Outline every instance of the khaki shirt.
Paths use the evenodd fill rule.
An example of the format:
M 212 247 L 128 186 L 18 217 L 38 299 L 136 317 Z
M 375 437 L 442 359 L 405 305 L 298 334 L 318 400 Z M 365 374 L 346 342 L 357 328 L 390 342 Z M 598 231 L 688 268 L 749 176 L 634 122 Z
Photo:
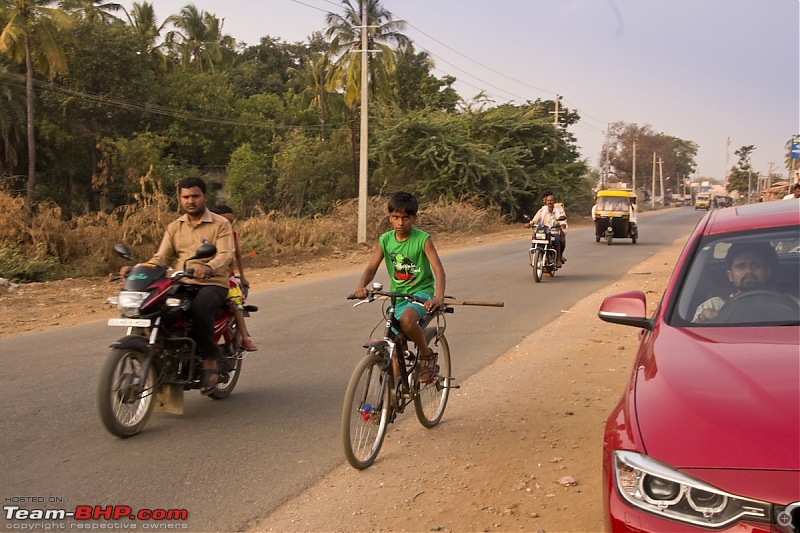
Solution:
M 206 210 L 198 224 L 194 226 L 190 223 L 187 214 L 183 215 L 168 225 L 158 250 L 149 262 L 166 267 L 173 267 L 180 270 L 191 268 L 196 265 L 205 264 L 213 270 L 214 274 L 213 278 L 198 280 L 186 279 L 185 283 L 194 283 L 204 285 L 216 285 L 225 288 L 229 287 L 230 265 L 234 259 L 235 253 L 233 236 L 230 224 L 226 218 Z M 217 249 L 216 255 L 209 259 L 198 259 L 186 262 L 196 251 L 199 246 L 205 243 L 214 244 Z

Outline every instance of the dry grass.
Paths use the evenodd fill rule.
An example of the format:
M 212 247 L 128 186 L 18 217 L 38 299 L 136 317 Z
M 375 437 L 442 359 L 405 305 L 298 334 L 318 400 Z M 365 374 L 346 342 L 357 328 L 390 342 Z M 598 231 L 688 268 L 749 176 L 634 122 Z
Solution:
M 177 216 L 167 196 L 148 177 L 144 177 L 135 204 L 120 207 L 111 213 L 93 213 L 66 220 L 56 205 L 39 205 L 31 227 L 24 224 L 23 200 L 0 189 L 0 276 L 15 281 L 40 281 L 70 277 L 102 276 L 117 270 L 122 263 L 112 252 L 113 243 L 123 242 L 129 245 L 136 258 L 148 258 L 156 249 L 167 224 Z M 353 200 L 337 204 L 330 215 L 298 219 L 275 212 L 263 213 L 235 223 L 246 265 L 255 267 L 269 265 L 275 262 L 288 263 L 357 248 L 358 202 Z M 417 223 L 421 228 L 435 235 L 480 233 L 502 225 L 503 219 L 499 209 L 481 209 L 474 200 L 454 203 L 441 202 L 421 207 Z M 367 207 L 367 240 L 374 243 L 379 234 L 389 229 L 385 198 L 370 198 Z

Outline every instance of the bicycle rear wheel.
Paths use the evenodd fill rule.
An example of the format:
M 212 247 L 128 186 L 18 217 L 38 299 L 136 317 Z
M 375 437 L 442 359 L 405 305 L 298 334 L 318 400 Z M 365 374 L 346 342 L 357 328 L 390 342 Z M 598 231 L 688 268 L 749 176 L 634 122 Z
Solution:
M 438 353 L 438 364 L 440 369 L 433 381 L 429 383 L 420 383 L 418 392 L 414 397 L 415 410 L 420 423 L 427 428 L 431 428 L 437 425 L 442 418 L 449 396 L 451 377 L 450 352 L 448 343 L 443 333 L 431 348 Z M 434 337 L 436 331 L 435 327 L 425 329 L 425 337 L 428 342 Z
M 362 359 L 356 367 L 351 377 L 345 394 L 341 424 L 343 443 L 345 455 L 350 465 L 357 469 L 365 469 L 373 463 L 382 445 L 389 421 L 391 387 L 389 382 L 390 376 L 388 372 L 380 369 L 379 364 L 383 361 L 379 355 L 371 354 Z

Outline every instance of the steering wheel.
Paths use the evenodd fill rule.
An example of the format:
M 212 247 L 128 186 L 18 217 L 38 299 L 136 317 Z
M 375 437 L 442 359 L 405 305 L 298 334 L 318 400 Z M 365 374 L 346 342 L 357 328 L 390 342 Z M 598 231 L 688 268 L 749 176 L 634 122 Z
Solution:
M 769 290 L 755 290 L 740 293 L 724 304 L 712 322 L 719 323 L 794 321 L 800 321 L 800 301 L 787 294 Z

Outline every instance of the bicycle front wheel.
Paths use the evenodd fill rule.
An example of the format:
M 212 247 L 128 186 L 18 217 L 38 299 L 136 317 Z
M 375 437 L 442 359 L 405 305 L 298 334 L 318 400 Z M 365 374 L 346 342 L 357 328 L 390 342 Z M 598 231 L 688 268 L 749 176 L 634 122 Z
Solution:
M 381 369 L 379 365 L 383 360 L 379 355 L 371 354 L 360 361 L 353 373 L 348 384 L 344 400 L 341 425 L 345 455 L 350 465 L 357 469 L 365 469 L 373 463 L 383 443 L 389 421 L 391 388 L 389 382 L 390 376 L 388 372 Z
M 420 383 L 418 392 L 414 398 L 415 411 L 420 422 L 425 428 L 431 428 L 437 425 L 442 417 L 448 400 L 451 381 L 451 366 L 449 346 L 445 337 L 442 333 L 431 348 L 439 354 L 437 363 L 440 369 L 431 383 Z M 429 337 L 433 337 L 433 328 L 427 328 L 425 334 L 430 346 Z

